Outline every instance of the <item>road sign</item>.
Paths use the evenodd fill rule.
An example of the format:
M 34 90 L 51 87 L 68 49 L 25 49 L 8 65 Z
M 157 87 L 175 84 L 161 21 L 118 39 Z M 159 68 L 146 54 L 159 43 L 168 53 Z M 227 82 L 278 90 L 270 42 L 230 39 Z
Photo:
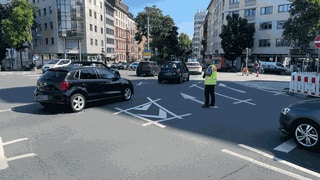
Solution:
M 314 44 L 316 48 L 320 48 L 320 36 L 319 35 L 315 38 L 314 43 Z

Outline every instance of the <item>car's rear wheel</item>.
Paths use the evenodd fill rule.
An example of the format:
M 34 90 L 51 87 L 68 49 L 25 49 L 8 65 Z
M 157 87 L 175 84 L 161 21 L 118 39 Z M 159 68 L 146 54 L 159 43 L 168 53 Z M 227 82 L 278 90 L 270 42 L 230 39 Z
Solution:
M 77 112 L 82 111 L 85 107 L 86 103 L 86 99 L 85 98 L 82 94 L 78 93 L 74 94 L 70 97 L 70 107 L 72 111 Z
M 292 130 L 291 134 L 292 134 L 295 141 L 298 146 L 304 149 L 311 150 L 319 150 L 320 146 L 320 127 L 315 123 L 309 120 L 300 120 L 291 127 L 293 127 Z
M 127 87 L 123 90 L 122 94 L 123 98 L 123 99 L 127 101 L 128 100 L 130 100 L 132 96 L 132 92 L 131 88 Z

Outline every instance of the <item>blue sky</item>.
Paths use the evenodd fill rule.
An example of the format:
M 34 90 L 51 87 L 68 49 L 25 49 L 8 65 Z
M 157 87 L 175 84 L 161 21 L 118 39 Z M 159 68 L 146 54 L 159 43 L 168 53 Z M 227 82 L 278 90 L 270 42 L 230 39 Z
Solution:
M 164 16 L 169 15 L 174 21 L 177 27 L 179 27 L 178 33 L 184 33 L 188 35 L 190 39 L 192 39 L 193 33 L 193 29 L 194 17 L 195 13 L 199 10 L 206 10 L 210 2 L 210 0 L 158 0 L 122 0 L 122 2 L 128 6 L 129 6 L 129 11 L 135 16 L 140 12 L 144 11 L 145 6 L 152 7 L 150 6 L 156 5 L 162 12 Z

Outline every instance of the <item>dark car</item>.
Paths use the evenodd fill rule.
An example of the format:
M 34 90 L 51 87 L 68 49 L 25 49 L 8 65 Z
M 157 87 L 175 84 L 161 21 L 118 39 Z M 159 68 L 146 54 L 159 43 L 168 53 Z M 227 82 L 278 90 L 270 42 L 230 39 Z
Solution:
M 320 150 L 320 99 L 313 99 L 311 100 L 307 100 L 294 103 L 282 109 L 280 114 L 279 121 L 280 125 L 279 130 L 284 133 L 292 137 L 298 146 L 304 149 L 313 150 Z
M 184 81 L 189 81 L 189 79 L 190 75 L 188 69 L 184 63 L 180 61 L 167 61 L 162 63 L 160 71 L 158 75 L 158 82 L 161 83 L 164 81 L 174 81 L 180 83 L 181 83 Z
M 124 62 L 120 62 L 119 64 L 118 62 L 117 69 L 120 70 L 126 70 L 128 66 L 128 63 Z
M 34 92 L 34 97 L 35 101 L 40 103 L 43 107 L 50 107 L 58 105 L 65 105 L 75 112 L 83 110 L 88 102 L 101 101 L 116 98 L 121 98 L 124 100 L 130 100 L 134 92 L 134 87 L 132 82 L 119 76 L 111 71 L 103 67 L 96 67 L 92 66 L 80 67 L 69 66 L 62 68 L 56 68 L 50 69 L 38 78 L 37 82 L 37 86 Z
M 160 68 L 158 64 L 154 61 L 140 61 L 136 69 L 136 74 L 137 76 L 141 76 L 142 74 L 146 75 L 150 75 L 154 76 L 158 75 Z
M 119 76 L 120 76 L 120 75 L 119 71 L 113 68 L 111 68 L 105 65 L 104 63 L 96 61 L 74 61 L 70 64 L 68 65 L 71 66 L 89 66 L 102 67 L 107 69 L 115 73 Z

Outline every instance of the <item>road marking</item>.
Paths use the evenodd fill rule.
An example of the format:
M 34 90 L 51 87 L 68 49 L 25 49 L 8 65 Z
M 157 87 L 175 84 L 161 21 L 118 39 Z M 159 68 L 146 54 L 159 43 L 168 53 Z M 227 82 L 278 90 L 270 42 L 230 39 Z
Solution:
M 228 89 L 233 90 L 237 92 L 243 93 L 247 93 L 244 91 L 233 88 L 227 86 L 227 85 L 221 83 L 220 82 L 218 86 L 227 88 Z
M 11 141 L 10 141 L 3 143 L 1 136 L 0 139 L 0 170 L 1 170 L 5 169 L 9 167 L 8 162 L 11 161 L 20 159 L 28 157 L 33 157 L 37 155 L 34 153 L 23 154 L 18 156 L 10 157 L 9 158 L 5 157 L 4 147 L 5 145 L 9 145 L 15 143 L 28 140 L 28 138 L 22 138 Z
M 3 109 L 5 110 L 0 110 L 0 113 L 5 112 L 12 111 L 12 109 Z
M 316 172 L 310 170 L 297 165 L 281 159 L 274 156 L 258 150 L 254 148 L 241 144 L 239 144 L 239 146 L 246 149 L 256 153 L 273 160 L 277 162 L 279 162 L 286 165 L 301 171 L 320 178 L 320 174 Z
M 274 171 L 291 177 L 296 179 L 303 180 L 312 180 L 308 178 L 307 178 L 291 172 L 284 170 L 280 168 L 278 168 L 256 160 L 252 158 L 245 156 L 242 155 L 231 151 L 226 149 L 222 149 L 221 151 L 228 154 L 239 158 L 249 162 L 255 164 L 264 168 L 266 168 Z
M 148 97 L 146 98 L 150 101 L 147 103 L 130 108 L 126 109 L 114 108 L 118 110 L 119 111 L 112 114 L 117 115 L 121 113 L 125 113 L 145 121 L 148 122 L 141 125 L 144 126 L 146 126 L 154 124 L 155 125 L 161 128 L 165 128 L 166 126 L 159 123 L 161 122 L 168 121 L 174 119 L 183 119 L 184 116 L 188 116 L 191 115 L 190 113 L 182 115 L 177 115 L 174 113 L 163 107 L 159 104 L 156 102 L 162 99 L 160 99 L 152 100 L 152 99 Z M 151 107 L 149 106 L 154 105 L 158 107 L 159 108 L 159 112 L 157 115 L 143 114 L 135 114 L 129 111 L 132 111 L 130 110 L 141 111 L 146 111 Z M 152 120 L 147 118 L 161 119 L 159 120 Z M 169 114 L 172 116 L 168 118 L 167 114 Z
M 0 136 L 0 170 L 8 168 L 8 167 L 7 158 L 6 160 L 4 151 L 2 138 Z
M 245 103 L 252 105 L 257 105 L 254 103 L 248 102 L 252 100 L 253 99 L 241 100 L 231 97 L 218 93 L 214 93 L 217 95 L 222 96 L 220 97 L 225 97 L 225 98 L 237 101 L 238 102 L 234 102 L 234 104 Z M 201 87 L 196 84 L 194 84 L 190 86 L 190 88 L 195 87 L 203 90 L 205 89 Z
M 196 99 L 196 97 L 191 96 L 184 93 L 180 93 L 184 99 L 188 99 L 198 103 L 200 104 L 204 104 L 204 102 Z
M 274 149 L 274 150 L 287 153 L 291 151 L 292 150 L 297 147 L 297 146 L 293 139 L 289 139 L 289 140 L 281 144 L 275 148 Z

